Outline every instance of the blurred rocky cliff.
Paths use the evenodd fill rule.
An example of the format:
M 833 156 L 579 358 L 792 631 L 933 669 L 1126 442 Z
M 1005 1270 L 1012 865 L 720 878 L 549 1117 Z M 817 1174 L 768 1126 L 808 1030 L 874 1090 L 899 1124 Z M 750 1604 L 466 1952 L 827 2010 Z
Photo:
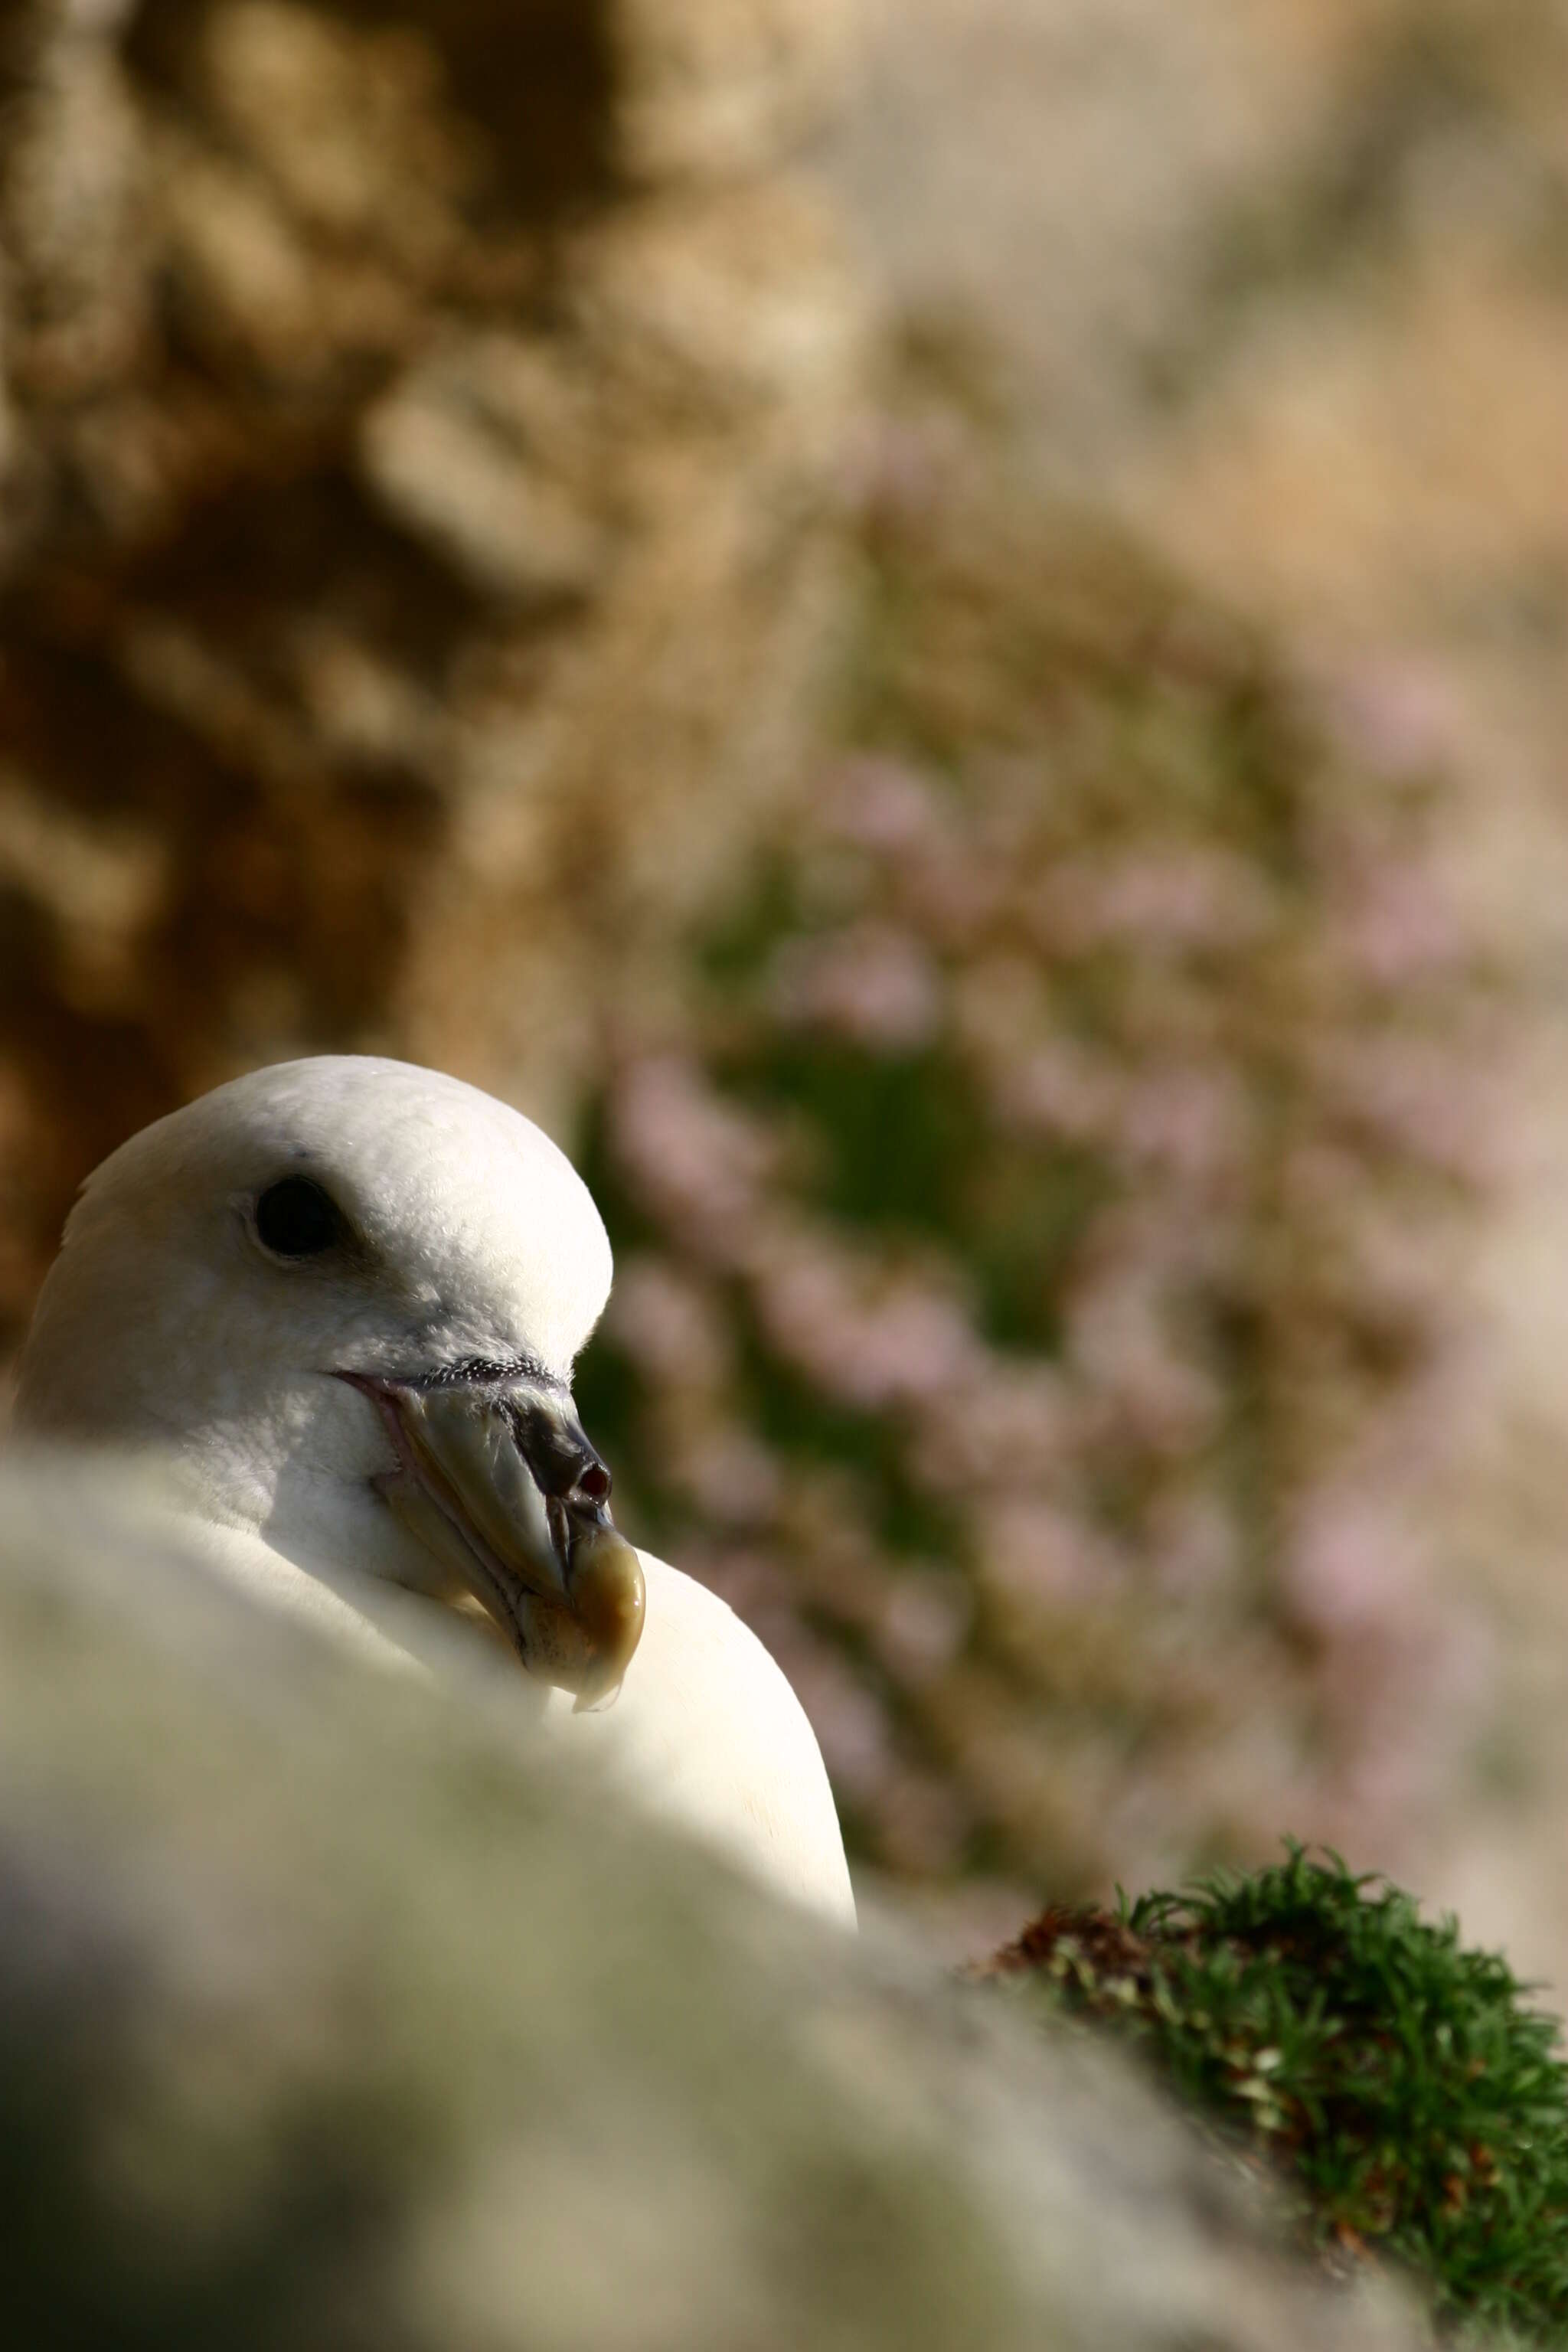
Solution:
M 850 11 L 830 0 L 22 0 L 0 21 L 0 1324 L 14 1335 L 79 1174 L 125 1131 L 234 1068 L 325 1045 L 392 1045 L 560 1112 L 603 1003 L 647 985 L 672 919 L 721 869 L 748 810 L 788 766 L 832 604 L 832 555 L 820 526 L 858 378 L 864 310 L 832 220 L 795 159 L 832 110 L 846 68 Z

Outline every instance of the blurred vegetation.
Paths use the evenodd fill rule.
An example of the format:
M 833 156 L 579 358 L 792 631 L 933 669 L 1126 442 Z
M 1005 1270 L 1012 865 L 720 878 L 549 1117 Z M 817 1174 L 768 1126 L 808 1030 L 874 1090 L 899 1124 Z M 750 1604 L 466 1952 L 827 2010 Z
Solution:
M 1148 1894 L 1115 1912 L 1050 1908 L 993 1966 L 1058 2011 L 1098 2021 L 1139 2045 L 1186 2102 L 1237 2143 L 1279 2166 L 1300 2219 L 1319 2244 L 1343 2254 L 1378 2248 L 1411 2269 L 1441 2315 L 1560 2341 L 1568 2315 L 1568 2069 L 1557 2047 L 1557 2021 L 1534 2011 L 1501 1958 L 1460 1947 L 1457 1922 L 1424 1923 L 1410 1895 L 1292 1845 L 1285 1863 L 1250 1875 L 1217 1874 L 1184 1895 Z
M 1376 1838 L 1423 1788 L 1456 1679 L 1453 1631 L 1411 1578 L 1400 1496 L 1443 1432 L 1445 1239 L 1485 1176 L 1470 1072 L 1480 979 L 1432 867 L 1436 780 L 1376 763 L 1327 689 L 1310 693 L 1243 621 L 1194 595 L 1102 526 L 1061 514 L 1020 472 L 974 357 L 935 332 L 912 336 L 855 484 L 858 605 L 834 740 L 739 898 L 695 938 L 689 1013 L 622 1030 L 585 1164 L 617 1250 L 617 1291 L 580 1384 L 585 1418 L 619 1472 L 625 1521 L 723 1591 L 777 1652 L 814 1715 L 859 1854 L 913 1875 L 1008 1870 L 1067 1889 L 1170 1860 L 1260 1853 L 1285 1826 Z

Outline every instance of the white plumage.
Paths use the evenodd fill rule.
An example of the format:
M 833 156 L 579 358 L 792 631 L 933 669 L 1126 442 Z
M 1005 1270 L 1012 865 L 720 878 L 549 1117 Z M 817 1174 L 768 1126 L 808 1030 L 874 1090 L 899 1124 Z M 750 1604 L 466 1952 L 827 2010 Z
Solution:
M 855 1913 L 833 1799 L 811 1726 L 775 1662 L 720 1599 L 665 1562 L 632 1551 L 607 1520 L 607 1477 L 574 1417 L 570 1373 L 609 1293 L 610 1247 L 593 1200 L 557 1147 L 521 1115 L 452 1078 L 384 1059 L 326 1056 L 267 1068 L 218 1089 L 131 1139 L 89 1179 L 43 1292 L 20 1366 L 16 1421 L 23 1433 L 157 1452 L 169 1463 L 185 1532 L 218 1570 L 389 1661 L 452 1664 L 455 1635 L 493 1650 L 496 1628 L 521 1662 L 518 1694 L 563 1745 L 603 1759 L 647 1803 L 679 1817 L 793 1898 L 849 1923 Z

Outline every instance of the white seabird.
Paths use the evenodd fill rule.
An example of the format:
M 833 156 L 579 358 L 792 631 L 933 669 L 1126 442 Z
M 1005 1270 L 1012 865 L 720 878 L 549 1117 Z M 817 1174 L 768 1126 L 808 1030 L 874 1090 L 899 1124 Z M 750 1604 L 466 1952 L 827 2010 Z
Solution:
M 157 1453 L 168 1463 L 186 1534 L 214 1565 L 268 1602 L 312 1616 L 384 1658 L 420 1652 L 415 1620 L 434 1602 L 501 1634 L 521 1662 L 531 1704 L 558 1737 L 630 1775 L 643 1801 L 680 1818 L 791 1897 L 850 1924 L 855 1913 L 835 1804 L 815 1735 L 788 1682 L 765 1649 L 717 1595 L 620 1537 L 608 1512 L 609 1475 L 581 1428 L 571 1394 L 572 1368 L 609 1294 L 610 1246 L 593 1199 L 563 1153 L 522 1115 L 454 1078 L 390 1060 L 344 1055 L 279 1064 L 224 1086 L 132 1137 L 88 1179 L 41 1296 L 20 1363 L 16 1423 L 25 1434 Z

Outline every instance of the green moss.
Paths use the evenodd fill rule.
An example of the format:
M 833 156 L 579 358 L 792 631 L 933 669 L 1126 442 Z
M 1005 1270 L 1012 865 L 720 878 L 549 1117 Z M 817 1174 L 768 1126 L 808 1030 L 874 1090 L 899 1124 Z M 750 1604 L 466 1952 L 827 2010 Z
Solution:
M 811 1192 L 829 1213 L 853 1223 L 951 1239 L 961 1231 L 970 1142 L 980 1110 L 963 1071 L 940 1045 L 913 1053 L 869 1052 L 845 1039 L 774 1035 L 752 1059 L 742 1080 L 748 1097 L 766 1103 L 807 1126 L 813 1140 Z
M 1250 1874 L 1217 1874 L 1184 1894 L 1152 1893 L 1112 1912 L 1048 1909 L 995 1964 L 1057 2011 L 1093 2020 L 1142 2045 L 1178 2094 L 1228 2138 L 1276 2159 L 1305 2225 L 1320 2244 L 1342 2251 L 1382 2249 L 1415 2273 L 1446 2321 L 1483 2324 L 1558 2340 L 1568 2323 L 1568 2076 L 1553 2019 L 1531 2008 L 1502 1958 L 1461 1947 L 1456 1921 L 1425 1922 L 1409 1895 L 1291 1843 L 1285 1863 Z

